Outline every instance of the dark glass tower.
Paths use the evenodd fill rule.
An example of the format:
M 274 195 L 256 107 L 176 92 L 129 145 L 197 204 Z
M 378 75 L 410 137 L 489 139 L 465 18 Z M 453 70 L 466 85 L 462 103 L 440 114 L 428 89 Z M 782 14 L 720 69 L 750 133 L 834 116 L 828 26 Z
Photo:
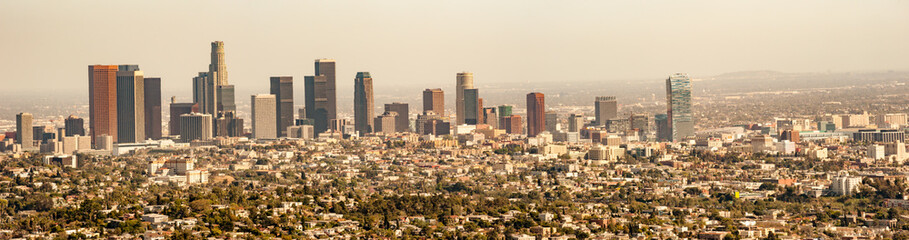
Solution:
M 373 91 L 373 80 L 369 72 L 358 72 L 355 79 L 354 88 L 354 118 L 355 130 L 362 134 L 370 133 L 373 131 L 375 114 L 374 106 L 375 107 Z
M 271 84 L 270 93 L 276 97 L 276 130 L 277 137 L 285 137 L 286 135 L 287 127 L 294 126 L 293 88 L 293 78 L 289 76 L 283 76 L 279 77 L 271 77 L 270 80 Z

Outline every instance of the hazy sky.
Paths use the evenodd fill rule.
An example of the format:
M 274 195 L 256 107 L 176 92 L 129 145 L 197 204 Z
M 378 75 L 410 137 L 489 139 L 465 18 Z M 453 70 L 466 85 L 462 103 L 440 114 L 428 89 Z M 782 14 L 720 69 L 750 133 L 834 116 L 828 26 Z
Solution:
M 909 70 L 909 1 L 790 1 L 618 1 L 506 0 L 318 1 L 80 1 L 0 0 L 0 95 L 41 90 L 87 92 L 87 64 L 139 64 L 148 76 L 163 76 L 165 96 L 179 95 L 188 100 L 191 77 L 208 68 L 210 41 L 221 40 L 226 44 L 229 81 L 245 91 L 268 92 L 268 76 L 292 75 L 302 83 L 302 76 L 312 74 L 314 58 L 335 58 L 338 62 L 339 94 L 351 94 L 356 71 L 371 71 L 377 90 L 402 85 L 454 88 L 456 71 L 474 71 L 477 85 L 494 82 L 607 81 L 630 79 L 660 79 L 674 72 L 688 72 L 694 77 L 746 70 L 771 70 L 793 72 Z

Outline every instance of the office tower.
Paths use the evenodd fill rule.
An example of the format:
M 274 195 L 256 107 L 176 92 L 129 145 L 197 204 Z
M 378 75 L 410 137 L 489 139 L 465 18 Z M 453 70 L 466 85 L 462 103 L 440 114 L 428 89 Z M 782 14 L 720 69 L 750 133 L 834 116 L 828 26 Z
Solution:
M 144 78 L 144 106 L 145 110 L 144 114 L 145 118 L 145 135 L 147 138 L 156 140 L 162 138 L 162 121 L 161 90 L 161 79 L 156 77 L 154 78 Z
M 313 119 L 315 132 L 317 134 L 328 130 L 329 121 L 332 119 L 337 119 L 337 109 L 336 96 L 335 61 L 331 59 L 317 59 L 314 64 L 315 68 L 315 76 L 306 76 L 304 80 L 305 82 L 305 98 L 306 118 Z
M 146 139 L 145 132 L 145 96 L 143 72 L 139 70 L 137 65 L 120 65 L 117 74 L 117 131 L 117 142 L 124 143 L 130 143 L 141 142 Z
M 385 112 L 392 112 L 396 113 L 395 122 L 395 130 L 393 131 L 400 132 L 410 132 L 409 121 L 409 105 L 406 103 L 395 102 L 393 103 L 384 105 Z
M 578 132 L 583 128 L 584 124 L 584 117 L 580 114 L 571 114 L 569 118 L 568 127 L 568 132 Z
M 284 76 L 280 77 L 270 77 L 271 87 L 271 94 L 275 96 L 276 100 L 276 106 L 275 110 L 276 114 L 276 136 L 285 138 L 287 127 L 294 125 L 293 100 L 293 78 L 289 76 Z
M 216 119 L 214 127 L 215 128 L 215 132 L 214 136 L 225 137 L 239 137 L 244 135 L 244 123 L 243 119 L 236 117 L 235 112 L 231 111 L 226 111 L 221 113 L 222 116 Z
M 461 90 L 462 96 L 461 106 L 463 111 L 462 117 L 458 117 L 464 122 L 461 124 L 475 125 L 479 123 L 480 104 L 478 94 L 478 89 L 474 88 L 464 89 L 462 92 Z
M 669 123 L 668 114 L 656 114 L 654 117 L 655 124 L 656 126 L 657 138 L 662 141 L 672 141 L 672 135 L 671 128 Z
M 511 116 L 506 116 L 501 118 L 501 125 L 504 130 L 506 130 L 506 133 L 511 134 L 519 134 L 523 133 L 523 124 L 522 119 L 520 115 L 509 115 Z
M 196 140 L 204 141 L 211 140 L 213 131 L 212 126 L 213 121 L 211 115 L 199 113 L 188 113 L 180 116 L 180 121 L 181 131 L 180 129 L 181 140 L 185 142 L 190 142 Z
M 374 122 L 375 132 L 388 134 L 396 132 L 396 127 L 397 113 L 395 112 L 386 111 L 381 115 L 375 118 Z
M 198 104 L 194 103 L 175 103 L 173 99 L 170 105 L 169 131 L 169 136 L 175 136 L 179 135 L 180 131 L 180 116 L 184 114 L 193 113 L 198 113 L 199 109 Z
M 444 102 L 444 91 L 440 88 L 436 88 L 434 89 L 425 89 L 423 92 L 423 111 L 432 111 L 436 113 L 439 117 L 445 117 Z
M 498 109 L 497 114 L 500 118 L 510 116 L 513 114 L 513 106 L 509 105 L 500 105 L 502 106 L 498 106 Z
M 209 70 L 210 76 L 213 76 L 214 82 L 216 86 L 221 86 L 228 85 L 228 74 L 226 68 L 225 58 L 224 43 L 221 41 L 215 41 L 211 43 L 211 50 Z
M 90 150 L 91 148 L 91 136 L 66 136 L 68 137 L 63 137 L 62 142 L 62 154 L 73 154 L 79 151 Z
M 214 116 L 217 115 L 217 106 L 216 101 L 218 93 L 216 89 L 215 81 L 209 72 L 199 72 L 197 76 L 193 78 L 193 102 L 199 105 L 199 113 L 209 114 Z
M 617 102 L 615 96 L 601 96 L 595 98 L 595 110 L 596 124 L 599 126 L 604 126 L 607 120 L 613 119 L 617 118 Z
M 550 133 L 554 133 L 558 131 L 558 117 L 557 113 L 547 111 L 545 114 L 545 131 L 549 131 Z
M 483 108 L 482 115 L 483 122 L 491 127 L 491 128 L 496 129 L 499 127 L 499 123 L 498 116 L 496 112 L 497 108 L 495 107 L 485 107 L 487 108 Z
M 16 142 L 18 142 L 24 150 L 31 150 L 36 148 L 36 145 L 34 144 L 33 121 L 33 115 L 29 113 L 21 113 L 16 115 Z
M 65 119 L 65 135 L 68 136 L 80 135 L 81 136 L 86 136 L 84 128 L 84 119 L 71 115 Z
M 297 119 L 306 119 L 306 108 L 304 107 L 298 109 L 298 115 Z
M 531 137 L 535 136 L 545 130 L 544 129 L 545 115 L 544 117 L 545 109 L 544 96 L 542 93 L 534 92 L 527 94 L 526 98 L 527 106 L 527 135 Z
M 98 136 L 105 135 L 111 136 L 112 140 L 117 142 L 117 77 L 118 65 L 88 65 L 89 77 L 90 112 L 89 121 L 89 125 L 92 142 L 96 142 Z
M 456 80 L 457 80 L 456 91 L 456 125 L 467 124 L 466 119 L 467 114 L 465 102 L 465 96 L 464 92 L 468 89 L 474 89 L 473 77 L 473 73 L 467 72 L 457 73 Z M 472 124 L 476 124 L 475 122 Z
M 275 111 L 277 102 L 275 95 L 267 94 L 251 95 L 252 111 L 252 132 L 253 138 L 262 139 L 276 139 L 277 137 L 276 121 L 277 117 Z
M 234 85 L 223 85 L 221 86 L 217 86 L 217 106 L 216 108 L 220 115 L 225 112 L 232 112 L 236 113 L 235 89 Z
M 668 121 L 671 132 L 671 136 L 670 140 L 674 141 L 678 141 L 686 137 L 694 136 L 694 126 L 691 108 L 691 82 L 689 78 L 686 74 L 677 73 L 672 75 L 666 80 L 667 102 L 667 111 Z
M 629 118 L 630 126 L 631 129 L 637 129 L 641 131 L 642 132 L 648 132 L 650 128 L 650 120 L 649 115 L 643 114 L 632 114 Z
M 355 79 L 354 88 L 354 118 L 355 130 L 362 134 L 372 133 L 373 129 L 373 124 L 375 116 L 375 106 L 373 92 L 373 81 L 369 72 L 358 72 Z

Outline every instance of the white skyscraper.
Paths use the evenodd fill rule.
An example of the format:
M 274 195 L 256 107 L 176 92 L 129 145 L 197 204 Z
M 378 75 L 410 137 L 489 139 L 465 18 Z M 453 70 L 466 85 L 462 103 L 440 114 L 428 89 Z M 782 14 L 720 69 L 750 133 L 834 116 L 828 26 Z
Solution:
M 260 139 L 277 139 L 276 112 L 276 95 L 268 94 L 251 95 L 252 111 L 252 130 L 253 138 Z
M 465 108 L 464 89 L 474 89 L 473 78 L 473 73 L 467 72 L 462 72 L 457 74 L 456 97 L 456 117 L 458 125 L 465 124 L 466 115 Z

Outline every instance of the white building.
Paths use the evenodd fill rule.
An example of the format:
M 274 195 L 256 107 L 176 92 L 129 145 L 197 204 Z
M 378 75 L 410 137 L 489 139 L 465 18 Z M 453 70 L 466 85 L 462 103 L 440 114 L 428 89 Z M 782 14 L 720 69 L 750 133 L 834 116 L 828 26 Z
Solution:
M 868 147 L 867 153 L 867 157 L 876 160 L 881 160 L 885 159 L 886 155 L 885 146 L 876 144 Z
M 858 188 L 861 183 L 862 179 L 861 177 L 839 176 L 833 179 L 830 186 L 830 190 L 834 195 L 841 196 L 851 195 L 858 192 L 859 190 Z

